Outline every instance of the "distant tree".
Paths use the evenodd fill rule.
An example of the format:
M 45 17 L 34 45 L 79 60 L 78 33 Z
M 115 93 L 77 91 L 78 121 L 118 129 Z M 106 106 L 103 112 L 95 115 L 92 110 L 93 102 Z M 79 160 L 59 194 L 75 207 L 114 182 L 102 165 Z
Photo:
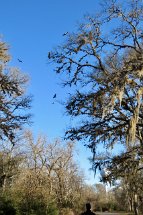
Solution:
M 14 151 L 12 148 L 11 150 L 5 149 L 1 149 L 0 147 L 0 189 L 1 193 L 5 193 L 6 190 L 12 185 L 14 177 L 17 177 L 17 175 L 19 171 L 19 167 L 23 161 L 24 159 L 24 158 L 21 153 L 14 153 Z
M 25 111 L 30 108 L 31 98 L 30 96 L 25 96 L 26 85 L 28 81 L 28 77 L 19 71 L 19 69 L 10 67 L 9 68 L 8 63 L 10 60 L 10 56 L 8 53 L 8 48 L 7 44 L 1 41 L 0 42 L 0 140 L 2 141 L 6 139 L 7 139 L 13 143 L 15 142 L 15 138 L 18 131 L 18 130 L 22 128 L 23 124 L 27 123 L 29 122 L 30 114 L 26 114 Z
M 63 142 L 58 139 L 50 143 L 45 136 L 39 135 L 36 141 L 31 131 L 26 131 L 23 140 L 22 139 L 24 151 L 23 155 L 24 159 L 20 167 L 17 175 L 14 179 L 11 187 L 13 196 L 20 211 L 26 212 L 31 211 L 36 214 L 42 213 L 45 214 L 47 210 L 51 211 L 53 207 L 57 208 L 60 212 L 64 209 L 70 210 L 71 209 L 78 210 L 82 201 L 83 197 L 83 188 L 84 180 L 80 172 L 79 168 L 76 164 L 73 158 L 74 154 L 74 145 L 71 141 L 69 142 Z
M 107 194 L 105 185 L 101 184 L 95 184 L 96 196 L 96 205 L 95 203 L 96 207 L 96 210 L 98 210 L 102 211 L 107 210 Z
M 86 209 L 85 207 L 87 202 L 90 202 L 93 210 L 95 211 L 97 208 L 97 202 L 96 200 L 97 198 L 95 186 L 93 185 L 84 184 L 83 189 L 82 196 L 83 200 L 81 206 L 82 204 L 82 211 L 86 210 Z

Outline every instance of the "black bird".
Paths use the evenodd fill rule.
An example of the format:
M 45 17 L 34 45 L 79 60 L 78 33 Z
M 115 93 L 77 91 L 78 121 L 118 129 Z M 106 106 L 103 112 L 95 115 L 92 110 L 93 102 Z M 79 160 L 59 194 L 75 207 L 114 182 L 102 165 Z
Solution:
M 51 53 L 49 51 L 48 56 L 49 60 L 51 57 Z
M 56 98 L 56 94 L 54 94 L 53 98 Z
M 69 33 L 67 32 L 66 32 L 62 35 L 65 36 Z
M 23 61 L 19 59 L 17 59 L 21 64 Z

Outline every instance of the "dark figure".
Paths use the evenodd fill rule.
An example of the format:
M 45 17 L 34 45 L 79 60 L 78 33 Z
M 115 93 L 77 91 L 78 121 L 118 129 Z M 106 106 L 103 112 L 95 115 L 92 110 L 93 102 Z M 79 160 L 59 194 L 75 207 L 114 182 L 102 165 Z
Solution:
M 21 64 L 23 61 L 19 59 L 17 59 Z
M 67 32 L 66 32 L 62 35 L 65 36 L 69 33 Z
M 91 211 L 91 205 L 92 204 L 88 203 L 86 205 L 86 210 L 83 214 L 82 212 L 82 215 L 97 215 Z
M 56 98 L 56 94 L 54 94 L 53 98 Z

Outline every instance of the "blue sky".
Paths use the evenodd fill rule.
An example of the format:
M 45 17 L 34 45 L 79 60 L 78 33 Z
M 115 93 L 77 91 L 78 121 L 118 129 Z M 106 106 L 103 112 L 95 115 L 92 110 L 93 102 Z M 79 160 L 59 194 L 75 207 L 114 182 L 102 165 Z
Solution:
M 68 89 L 61 88 L 60 83 L 60 77 L 55 74 L 51 65 L 48 64 L 47 53 L 63 41 L 63 33 L 68 31 L 71 32 L 75 30 L 78 22 L 82 20 L 84 14 L 89 13 L 94 14 L 96 10 L 98 10 L 98 0 L 18 0 L 1 0 L 0 27 L 0 33 L 2 40 L 9 44 L 10 50 L 12 57 L 11 65 L 18 67 L 24 72 L 28 74 L 30 78 L 28 93 L 31 93 L 34 97 L 31 111 L 33 115 L 33 124 L 30 128 L 34 131 L 35 134 L 40 133 L 46 134 L 50 139 L 63 136 L 66 128 L 71 122 L 70 118 L 64 114 L 64 107 L 55 101 L 53 105 L 53 94 L 57 94 L 56 100 L 60 101 L 64 100 Z M 89 153 L 85 147 L 77 147 L 80 148 L 79 157 L 81 167 L 85 169 L 86 174 L 89 179 L 87 182 L 95 183 L 95 179 L 93 179 L 93 174 L 87 170 L 90 166 L 87 160 Z M 23 63 L 18 62 L 17 58 L 22 59 Z

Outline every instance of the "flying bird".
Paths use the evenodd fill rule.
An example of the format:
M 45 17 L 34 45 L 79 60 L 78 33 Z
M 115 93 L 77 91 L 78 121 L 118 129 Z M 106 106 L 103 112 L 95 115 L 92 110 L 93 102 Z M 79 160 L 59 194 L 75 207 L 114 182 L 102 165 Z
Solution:
M 21 63 L 24 62 L 18 58 L 17 60 Z
M 51 53 L 49 51 L 48 56 L 48 58 L 51 59 Z
M 62 35 L 65 36 L 69 33 L 67 32 L 66 32 Z
M 57 98 L 55 97 L 58 95 L 54 94 L 53 98 Z

